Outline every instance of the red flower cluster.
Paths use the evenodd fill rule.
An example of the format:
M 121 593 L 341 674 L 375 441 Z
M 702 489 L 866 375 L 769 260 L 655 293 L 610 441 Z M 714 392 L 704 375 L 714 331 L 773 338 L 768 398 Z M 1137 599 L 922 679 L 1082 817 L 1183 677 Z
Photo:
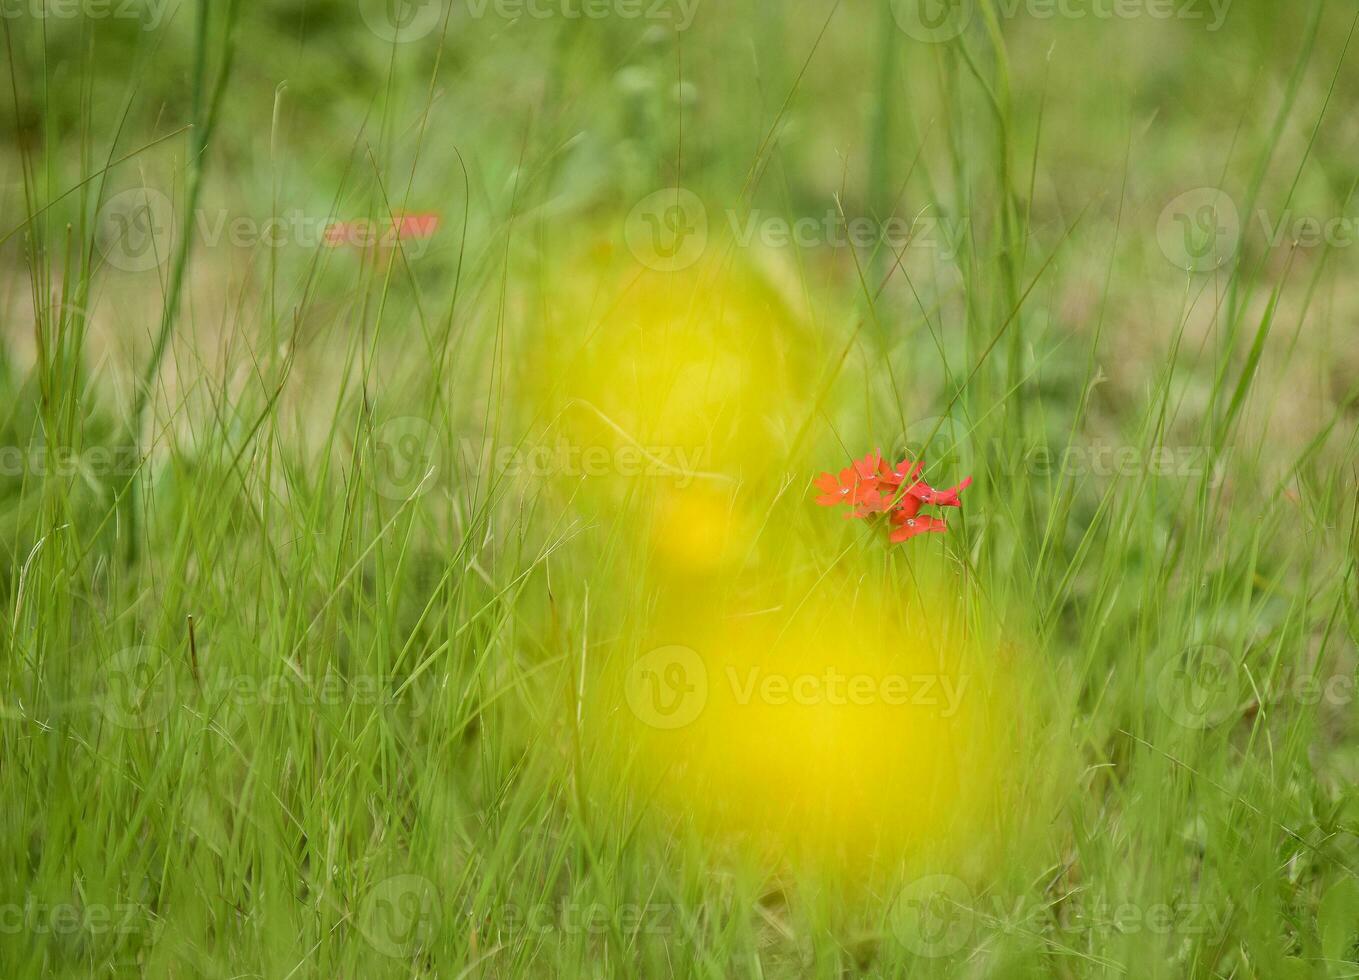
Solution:
M 884 513 L 888 515 L 891 527 L 890 540 L 894 543 L 903 542 L 919 534 L 946 531 L 946 523 L 941 519 L 919 513 L 922 506 L 961 507 L 960 493 L 973 483 L 971 476 L 955 487 L 945 490 L 935 490 L 919 477 L 924 462 L 904 460 L 893 467 L 876 451 L 844 469 L 839 474 L 823 473 L 813 482 L 820 494 L 815 502 L 822 506 L 850 505 L 849 518 L 867 518 Z

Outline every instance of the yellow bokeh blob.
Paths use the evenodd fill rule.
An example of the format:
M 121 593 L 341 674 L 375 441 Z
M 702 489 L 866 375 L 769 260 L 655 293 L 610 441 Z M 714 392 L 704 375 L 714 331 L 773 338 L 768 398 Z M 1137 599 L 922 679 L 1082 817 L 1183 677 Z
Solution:
M 849 596 L 825 581 L 793 603 L 752 615 L 726 615 L 689 606 L 661 618 L 666 624 L 621 664 L 611 664 L 599 685 L 600 715 L 616 719 L 599 751 L 616 762 L 645 801 L 717 838 L 737 843 L 756 860 L 856 877 L 905 866 L 962 868 L 1020 832 L 1019 800 L 1033 800 L 1034 757 L 1044 738 L 1043 714 L 1022 674 L 1023 651 L 979 624 L 947 590 L 906 598 L 857 583 Z
M 533 346 L 526 367 L 534 383 L 525 385 L 538 418 L 575 444 L 615 452 L 625 446 L 643 451 L 649 459 L 670 461 L 672 468 L 651 473 L 683 486 L 698 479 L 746 477 L 784 459 L 789 433 L 807 411 L 806 390 L 811 386 L 804 329 L 772 290 L 706 263 L 684 273 L 645 272 L 611 282 L 611 291 L 586 309 L 563 312 L 565 326 Z

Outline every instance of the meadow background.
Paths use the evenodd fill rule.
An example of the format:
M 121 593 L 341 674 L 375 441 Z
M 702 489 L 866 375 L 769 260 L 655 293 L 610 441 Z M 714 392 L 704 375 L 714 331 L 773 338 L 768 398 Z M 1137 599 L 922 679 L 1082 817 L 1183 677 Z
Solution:
M 4 0 L 0 170 L 0 977 L 1350 977 L 1359 975 L 1359 733 L 1356 722 L 1359 394 L 1359 116 L 1353 4 L 1251 0 L 722 0 L 273 0 Z M 939 674 L 976 681 L 962 712 L 907 722 L 819 704 L 718 704 L 725 667 L 905 670 L 937 654 Z M 975 478 L 947 532 L 889 548 L 881 531 L 813 505 L 811 479 L 872 451 L 925 457 L 937 486 Z M 431 234 L 388 235 L 395 211 L 439 219 Z M 336 223 L 383 237 L 374 247 L 326 241 Z M 705 669 L 714 701 L 690 699 Z

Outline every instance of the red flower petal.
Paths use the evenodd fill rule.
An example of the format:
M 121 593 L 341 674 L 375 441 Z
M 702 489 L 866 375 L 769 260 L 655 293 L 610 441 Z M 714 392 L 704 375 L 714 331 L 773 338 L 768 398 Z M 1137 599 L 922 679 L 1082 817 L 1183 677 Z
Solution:
M 919 499 L 922 503 L 933 506 L 954 507 L 961 507 L 959 494 L 970 486 L 974 480 L 969 477 L 955 487 L 944 490 L 936 490 L 923 481 L 918 482 L 907 491 L 910 495 Z
M 873 514 L 882 513 L 888 510 L 891 503 L 891 498 L 883 495 L 880 491 L 875 489 L 857 495 L 855 508 L 851 516 L 858 518 L 866 517 Z
M 891 533 L 890 538 L 891 543 L 901 543 L 921 534 L 930 533 L 941 533 L 946 531 L 946 524 L 943 520 L 928 516 L 914 516 L 905 518 Z
M 839 483 L 833 474 L 827 472 L 821 474 L 813 481 L 813 485 L 818 489 L 826 493 L 832 493 L 839 489 Z
M 838 476 L 830 473 L 823 473 L 814 481 L 814 485 L 821 493 L 816 502 L 823 506 L 834 506 L 841 503 L 847 503 L 856 508 L 865 507 L 867 512 L 879 512 L 885 508 L 877 488 L 876 476 L 863 477 L 860 467 L 867 461 L 860 461 L 838 472 Z
M 879 450 L 869 454 L 862 459 L 854 462 L 853 468 L 860 479 L 866 481 L 877 481 L 879 474 L 880 467 L 884 464 Z
M 899 523 L 919 513 L 922 504 L 918 497 L 907 495 L 899 500 L 893 509 L 891 517 L 894 523 Z

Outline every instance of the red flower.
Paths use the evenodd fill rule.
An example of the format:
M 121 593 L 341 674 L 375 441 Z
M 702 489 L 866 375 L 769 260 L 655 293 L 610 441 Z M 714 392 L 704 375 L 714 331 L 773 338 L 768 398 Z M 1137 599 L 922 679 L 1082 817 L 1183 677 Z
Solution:
M 876 480 L 863 480 L 854 467 L 848 467 L 840 471 L 838 477 L 831 473 L 823 473 L 815 480 L 815 486 L 822 492 L 815 502 L 822 506 L 835 506 L 845 502 L 857 507 L 867 498 L 880 496 L 876 489 Z
M 946 531 L 947 527 L 945 522 L 941 519 L 926 515 L 909 514 L 905 511 L 898 511 L 891 514 L 891 522 L 895 528 L 890 532 L 889 540 L 893 543 L 901 543 L 923 533 L 941 533 Z
M 816 501 L 821 506 L 851 505 L 847 518 L 867 518 L 887 512 L 891 528 L 889 538 L 893 543 L 902 542 L 922 533 L 940 533 L 946 530 L 945 522 L 933 516 L 920 516 L 921 506 L 961 507 L 960 494 L 972 484 L 970 477 L 954 487 L 938 491 L 919 478 L 924 461 L 904 460 L 891 467 L 879 452 L 873 452 L 842 470 L 838 475 L 823 473 L 814 482 L 821 494 Z
M 889 487 L 894 491 L 900 487 L 902 483 L 909 481 L 914 482 L 923 468 L 923 462 L 904 460 L 893 467 L 889 467 L 885 460 L 879 459 L 878 481 L 883 487 Z
M 972 478 L 968 477 L 963 482 L 952 488 L 944 490 L 935 490 L 922 481 L 914 485 L 908 490 L 908 494 L 920 500 L 922 504 L 947 507 L 961 507 L 959 494 L 973 483 Z
M 843 503 L 850 503 L 854 509 L 852 516 L 865 516 L 870 513 L 881 513 L 886 503 L 878 490 L 880 468 L 886 466 L 879 453 L 872 453 L 862 459 L 854 461 L 851 466 L 840 471 L 838 477 L 831 473 L 823 473 L 815 480 L 815 486 L 823 492 L 816 502 L 823 506 L 833 506 Z
M 432 237 L 438 230 L 441 221 L 437 214 L 429 213 L 407 213 L 399 210 L 393 213 L 393 229 L 397 237 L 401 239 L 426 239 Z

